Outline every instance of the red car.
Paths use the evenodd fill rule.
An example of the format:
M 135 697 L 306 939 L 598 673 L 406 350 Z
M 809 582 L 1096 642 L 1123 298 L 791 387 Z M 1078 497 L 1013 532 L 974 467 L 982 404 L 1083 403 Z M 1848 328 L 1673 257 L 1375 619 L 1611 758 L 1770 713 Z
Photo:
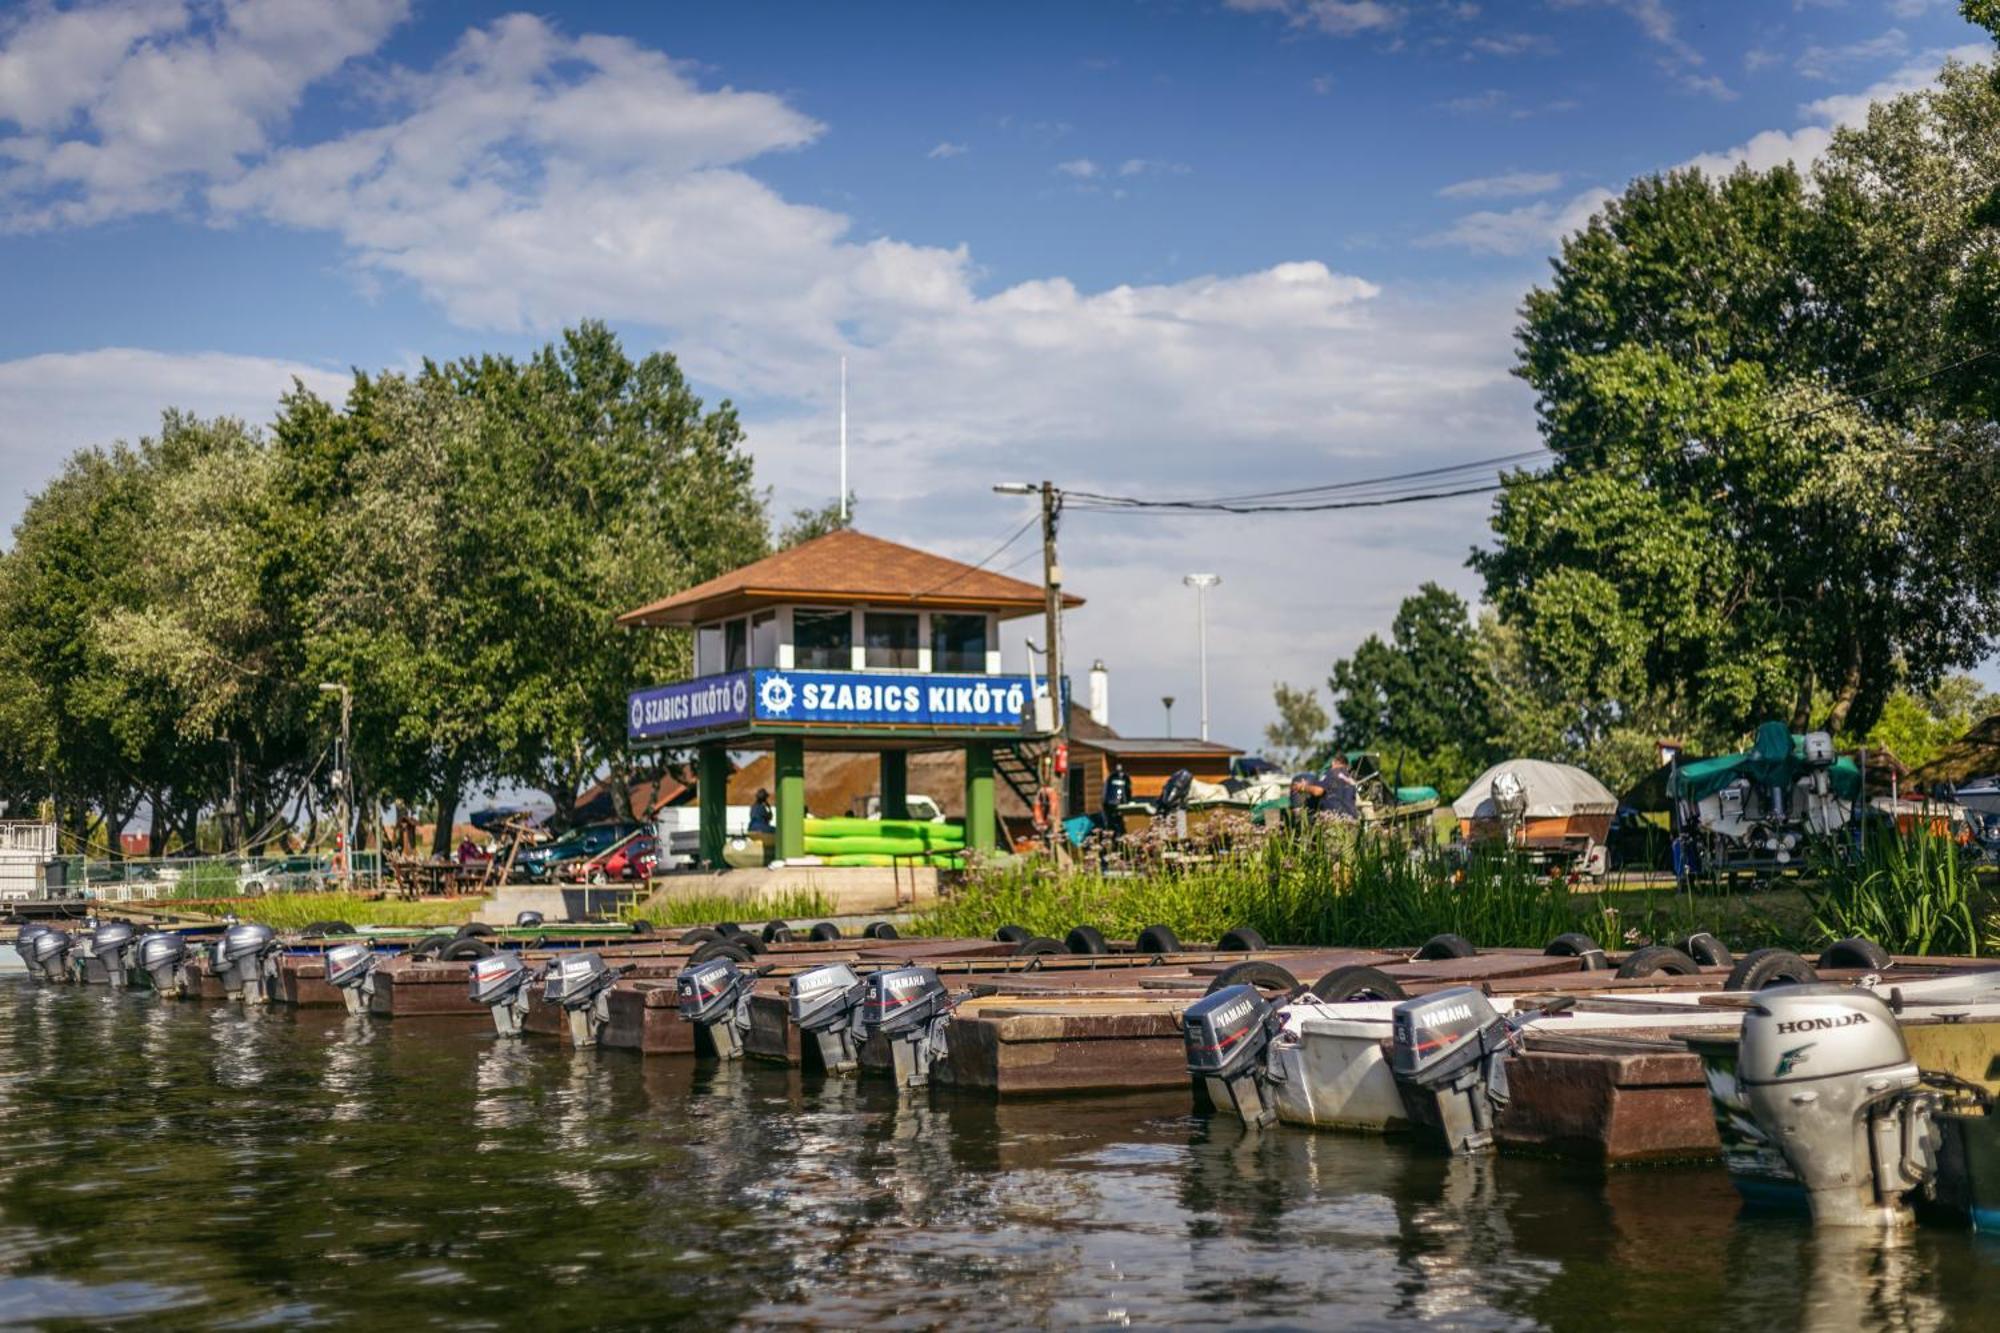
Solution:
M 597 856 L 581 860 L 567 868 L 567 876 L 574 881 L 601 884 L 616 880 L 640 880 L 649 876 L 657 858 L 656 840 L 651 834 L 640 834 Z

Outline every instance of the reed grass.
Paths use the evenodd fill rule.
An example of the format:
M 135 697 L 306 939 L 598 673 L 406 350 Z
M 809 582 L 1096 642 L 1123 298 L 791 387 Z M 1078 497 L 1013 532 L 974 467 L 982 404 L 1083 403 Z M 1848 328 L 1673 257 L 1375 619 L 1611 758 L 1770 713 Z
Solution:
M 836 904 L 817 890 L 790 890 L 771 895 L 752 892 L 662 892 L 629 913 L 627 919 L 644 920 L 659 926 L 706 925 L 724 921 L 753 921 L 784 920 L 795 924 L 801 920 L 821 919 L 836 914 Z
M 1886 831 L 1870 835 L 1861 849 L 1851 853 L 1831 853 L 1819 858 L 1803 888 L 1811 904 L 1813 929 L 1821 943 L 1857 936 L 1874 940 L 1893 954 L 1934 954 L 1977 955 L 1983 943 L 1992 948 L 1993 940 L 1981 941 L 1980 917 L 1991 915 L 1991 904 L 1954 840 L 1925 830 L 1906 834 Z
M 280 930 L 295 930 L 316 921 L 337 920 L 356 926 L 438 926 L 453 929 L 471 919 L 481 900 L 473 897 L 446 900 L 414 901 L 368 898 L 358 894 L 327 892 L 323 893 L 277 893 L 254 898 L 173 903 L 176 910 L 216 917 L 232 912 L 246 921 L 256 921 Z

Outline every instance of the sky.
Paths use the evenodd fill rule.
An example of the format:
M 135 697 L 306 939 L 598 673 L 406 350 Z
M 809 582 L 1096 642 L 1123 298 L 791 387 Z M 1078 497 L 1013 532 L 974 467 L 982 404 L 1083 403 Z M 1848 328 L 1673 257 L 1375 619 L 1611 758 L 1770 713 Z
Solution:
M 990 556 L 1031 511 L 991 485 L 1021 479 L 1107 494 L 1173 497 L 1316 485 L 1510 454 L 1537 446 L 1530 395 L 1510 374 L 1514 313 L 1564 235 L 1634 176 L 1684 165 L 1809 163 L 1871 100 L 1928 84 L 1947 55 L 1982 60 L 1993 47 L 1944 0 L 1109 0 L 1092 4 L 551 3 L 530 13 L 466 0 L 27 0 L 0 11 L 0 529 L 75 448 L 147 435 L 168 406 L 265 422 L 292 378 L 337 397 L 351 374 L 482 352 L 524 354 L 586 317 L 610 322 L 632 352 L 673 351 L 709 401 L 733 400 L 777 512 L 836 495 L 838 360 L 848 358 L 851 480 L 862 529 L 972 561 Z M 1073 679 L 1098 658 L 1111 670 L 1112 724 L 1127 735 L 1162 734 L 1168 694 L 1177 735 L 1199 726 L 1196 606 L 1185 573 L 1221 575 L 1207 599 L 1212 736 L 1253 749 L 1271 715 L 1272 683 L 1317 684 L 1424 579 L 1478 596 L 1465 558 L 1487 535 L 1489 497 L 1371 511 L 1251 517 L 1070 514 L 1061 533 L 1065 583 L 1086 602 L 1064 635 Z M 1037 577 L 1032 533 L 994 556 L 991 567 Z M 1022 664 L 1025 621 L 1006 632 L 1009 669 Z

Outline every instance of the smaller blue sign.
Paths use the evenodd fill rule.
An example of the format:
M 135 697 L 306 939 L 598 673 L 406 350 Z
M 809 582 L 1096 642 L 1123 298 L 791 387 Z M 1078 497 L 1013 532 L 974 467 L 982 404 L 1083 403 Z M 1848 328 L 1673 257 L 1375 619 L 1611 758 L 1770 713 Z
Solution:
M 747 721 L 751 714 L 751 674 L 738 672 L 635 691 L 628 698 L 628 735 L 632 740 L 654 739 Z

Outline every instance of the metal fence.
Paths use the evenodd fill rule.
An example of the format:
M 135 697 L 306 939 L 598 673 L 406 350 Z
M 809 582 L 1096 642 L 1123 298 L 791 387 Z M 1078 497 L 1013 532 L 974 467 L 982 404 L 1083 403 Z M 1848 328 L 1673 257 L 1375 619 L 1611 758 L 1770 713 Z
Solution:
M 43 895 L 113 903 L 159 900 L 255 897 L 271 893 L 332 891 L 344 886 L 330 856 L 294 855 L 263 857 L 187 857 L 103 859 L 80 856 L 55 857 L 48 863 Z M 382 879 L 383 869 L 380 852 L 355 852 L 352 879 L 358 884 L 373 886 Z

